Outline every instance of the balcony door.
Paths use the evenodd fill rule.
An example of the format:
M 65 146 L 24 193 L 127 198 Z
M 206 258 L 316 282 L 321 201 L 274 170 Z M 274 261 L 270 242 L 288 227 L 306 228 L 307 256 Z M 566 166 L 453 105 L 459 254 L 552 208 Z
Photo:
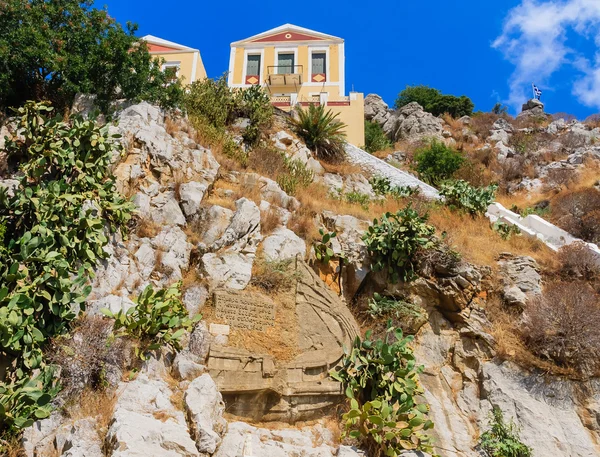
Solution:
M 295 64 L 294 59 L 294 53 L 278 53 L 277 74 L 289 74 L 294 73 L 294 68 Z

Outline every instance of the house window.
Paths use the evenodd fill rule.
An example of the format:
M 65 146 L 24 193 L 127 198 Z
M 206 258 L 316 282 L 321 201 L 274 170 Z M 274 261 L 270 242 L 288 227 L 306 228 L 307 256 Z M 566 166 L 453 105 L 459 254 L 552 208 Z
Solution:
M 247 55 L 247 61 L 246 76 L 260 76 L 261 57 L 260 53 L 255 55 Z
M 278 63 L 277 74 L 289 74 L 294 73 L 294 53 L 278 53 Z
M 312 55 L 312 70 L 311 68 L 312 80 L 314 82 L 322 82 L 326 80 L 326 52 L 313 52 Z
M 174 82 L 179 78 L 180 64 L 182 62 L 167 62 L 162 65 L 162 71 L 165 73 L 167 82 Z

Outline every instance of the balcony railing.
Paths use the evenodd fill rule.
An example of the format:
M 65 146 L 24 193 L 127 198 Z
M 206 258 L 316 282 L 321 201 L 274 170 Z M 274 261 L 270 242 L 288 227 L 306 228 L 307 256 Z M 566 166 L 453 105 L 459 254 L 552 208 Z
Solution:
M 282 65 L 278 66 L 267 66 L 267 81 L 270 86 L 298 86 L 302 84 L 303 66 L 301 65 Z

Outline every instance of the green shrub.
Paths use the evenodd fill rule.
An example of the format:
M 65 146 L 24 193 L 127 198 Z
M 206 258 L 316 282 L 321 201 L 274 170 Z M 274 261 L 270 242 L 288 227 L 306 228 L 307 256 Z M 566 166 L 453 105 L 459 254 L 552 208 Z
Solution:
M 298 106 L 295 112 L 296 118 L 292 117 L 289 122 L 292 129 L 296 134 L 304 140 L 308 148 L 312 150 L 321 159 L 333 161 L 341 160 L 345 154 L 344 148 L 346 137 L 344 132 L 346 125 L 342 122 L 338 120 L 339 113 L 333 114 L 331 110 L 326 111 L 324 105 L 320 105 L 310 104 L 306 110 Z
M 519 432 L 518 428 L 512 420 L 507 424 L 504 420 L 503 414 L 500 408 L 495 407 L 490 415 L 490 429 L 482 434 L 480 438 L 480 444 L 482 449 L 486 452 L 489 457 L 530 457 L 532 454 L 532 449 L 527 446 L 520 441 Z
M 427 417 L 429 405 L 419 402 L 423 395 L 423 390 L 419 383 L 418 374 L 423 371 L 423 366 L 417 366 L 413 351 L 409 345 L 413 337 L 404 337 L 401 330 L 389 327 L 384 340 L 371 341 L 371 331 L 367 332 L 364 341 L 357 337 L 350 353 L 343 358 L 340 367 L 330 373 L 332 378 L 342 383 L 342 387 L 350 401 L 350 410 L 343 415 L 345 434 L 360 441 L 367 449 L 370 455 L 396 457 L 406 450 L 419 450 L 433 454 L 433 448 L 430 437 L 423 432 L 433 428 L 433 424 Z
M 378 123 L 366 120 L 365 121 L 365 143 L 364 150 L 371 153 L 388 149 L 388 148 L 392 147 L 392 144 L 385 134 L 382 128 Z
M 246 128 L 243 134 L 244 141 L 249 144 L 256 145 L 259 141 L 265 128 L 269 127 L 272 121 L 273 113 L 273 107 L 271 103 L 269 94 L 260 86 L 256 85 L 241 91 L 241 101 L 238 113 L 238 117 L 248 117 L 250 124 Z
M 387 317 L 392 315 L 399 319 L 412 317 L 421 318 L 424 314 L 424 309 L 417 305 L 403 300 L 399 300 L 393 297 L 389 297 L 374 293 L 373 299 L 369 299 L 367 313 L 373 318 Z
M 464 116 L 472 116 L 474 105 L 470 98 L 463 96 L 458 97 L 451 95 L 444 95 L 437 89 L 422 85 L 416 86 L 408 86 L 399 94 L 394 107 L 398 109 L 412 102 L 416 102 L 423 107 L 424 110 L 436 116 L 447 113 L 456 118 Z
M 10 106 L 22 106 L 27 100 L 38 99 L 49 100 L 61 111 L 71 106 L 74 96 L 77 92 L 97 95 L 97 103 L 102 110 L 106 111 L 110 102 L 118 98 L 147 101 L 157 103 L 166 108 L 176 107 L 182 102 L 183 88 L 179 81 L 169 81 L 169 75 L 162 72 L 160 63 L 149 54 L 146 43 L 135 37 L 137 26 L 128 23 L 125 29 L 108 15 L 107 11 L 95 9 L 92 1 L 64 0 L 57 2 L 26 0 L 6 0 L 0 5 L 0 61 L 3 65 L 0 75 L 0 110 Z
M 299 187 L 306 187 L 311 184 L 314 178 L 314 172 L 308 168 L 305 163 L 298 159 L 291 159 L 284 153 L 275 150 L 274 153 L 279 153 L 282 157 L 286 171 L 277 176 L 277 182 L 286 193 L 290 195 L 294 195 Z
M 420 187 L 402 186 L 398 186 L 392 185 L 390 180 L 382 176 L 373 176 L 369 181 L 374 191 L 377 195 L 388 196 L 388 195 L 394 198 L 404 198 L 419 194 L 420 192 Z
M 465 161 L 465 157 L 459 152 L 446 145 L 441 141 L 433 140 L 429 146 L 417 150 L 414 157 L 415 165 L 415 169 L 419 174 L 422 179 L 433 185 L 438 185 L 443 181 L 452 178 L 454 174 L 458 171 Z
M 177 283 L 166 289 L 154 291 L 152 285 L 148 285 L 136 300 L 136 305 L 125 312 L 121 310 L 116 315 L 107 309 L 100 310 L 107 316 L 115 319 L 114 330 L 118 336 L 129 336 L 137 339 L 143 344 L 137 349 L 138 355 L 143 358 L 145 352 L 157 349 L 166 344 L 176 350 L 181 350 L 180 340 L 186 330 L 190 331 L 195 323 L 201 319 L 201 315 L 199 314 L 190 319 L 187 310 L 180 300 L 181 294 L 181 283 Z
M 347 202 L 352 204 L 356 204 L 360 205 L 363 209 L 368 210 L 371 200 L 370 195 L 359 192 L 354 191 L 349 193 L 340 194 L 340 197 Z
M 121 152 L 121 146 L 108 133 L 109 126 L 97 127 L 94 123 L 74 116 L 68 124 L 59 118 L 48 118 L 53 109 L 45 104 L 28 103 L 18 110 L 18 137 L 6 142 L 6 153 L 20 162 L 21 177 L 13 197 L 8 197 L 4 188 L 0 189 L 0 219 L 6 228 L 0 250 L 0 351 L 12 362 L 5 377 L 0 382 L 0 409 L 7 413 L 13 409 L 23 411 L 22 420 L 1 422 L 0 432 L 16 432 L 29 417 L 27 411 L 36 414 L 37 409 L 11 405 L 6 402 L 26 401 L 30 396 L 23 381 L 39 368 L 44 374 L 47 368 L 42 351 L 48 339 L 66 331 L 80 309 L 85 309 L 85 300 L 92 288 L 88 285 L 96 262 L 109 256 L 103 248 L 108 243 L 107 232 L 119 230 L 125 235 L 126 224 L 131 218 L 133 205 L 118 194 L 110 170 L 113 154 Z
M 443 183 L 439 191 L 440 195 L 444 197 L 446 205 L 465 211 L 474 216 L 476 215 L 485 214 L 490 204 L 493 203 L 498 186 L 494 184 L 486 187 L 478 188 L 471 186 L 468 182 L 461 180 L 456 181 L 451 181 Z
M 521 234 L 521 230 L 517 226 L 512 224 L 506 223 L 498 219 L 492 226 L 492 230 L 496 232 L 500 235 L 503 240 L 509 240 L 513 235 L 517 235 Z
M 418 212 L 409 205 L 405 209 L 399 210 L 396 214 L 388 213 L 384 214 L 380 220 L 375 219 L 363 237 L 365 243 L 373 259 L 372 270 L 377 271 L 385 270 L 393 282 L 397 282 L 402 274 L 403 281 L 408 281 L 414 278 L 414 263 L 416 253 L 420 250 L 433 248 L 436 244 L 435 228 L 427 223 L 428 215 L 420 216 Z

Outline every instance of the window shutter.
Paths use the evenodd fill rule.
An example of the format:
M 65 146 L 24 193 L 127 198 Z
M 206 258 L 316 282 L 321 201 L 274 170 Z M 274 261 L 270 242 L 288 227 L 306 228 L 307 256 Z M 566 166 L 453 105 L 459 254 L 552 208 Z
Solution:
M 278 74 L 285 74 L 294 73 L 294 54 L 278 54 Z
M 319 74 L 326 74 L 326 53 L 312 53 L 312 75 Z
M 261 56 L 259 55 L 248 55 L 246 75 L 249 76 L 259 76 L 260 74 L 260 64 Z

